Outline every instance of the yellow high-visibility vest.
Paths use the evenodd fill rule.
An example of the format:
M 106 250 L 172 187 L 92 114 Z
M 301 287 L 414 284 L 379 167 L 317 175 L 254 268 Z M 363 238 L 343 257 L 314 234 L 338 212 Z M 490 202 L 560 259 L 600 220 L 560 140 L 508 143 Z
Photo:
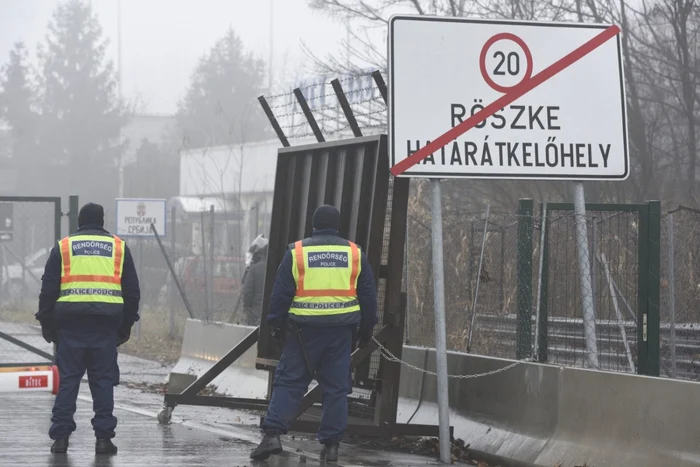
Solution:
M 60 294 L 57 302 L 93 302 L 123 304 L 121 281 L 124 257 L 125 242 L 116 236 L 112 237 L 95 235 L 77 235 L 64 238 L 59 242 L 62 264 Z
M 289 312 L 293 315 L 311 317 L 315 316 L 336 315 L 361 311 L 357 297 L 357 283 L 361 268 L 360 253 L 359 246 L 349 241 L 347 245 L 315 245 L 303 246 L 301 240 L 295 243 L 293 254 L 293 274 L 296 284 L 296 291 L 294 300 Z

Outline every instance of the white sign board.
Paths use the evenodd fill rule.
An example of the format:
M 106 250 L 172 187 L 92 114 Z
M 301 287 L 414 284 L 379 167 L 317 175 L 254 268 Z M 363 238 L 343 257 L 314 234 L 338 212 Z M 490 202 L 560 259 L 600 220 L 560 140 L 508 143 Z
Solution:
M 487 178 L 577 180 L 623 180 L 629 175 L 625 94 L 619 28 L 613 26 L 570 23 L 495 21 L 419 16 L 393 16 L 389 22 L 389 138 L 392 173 L 397 176 L 433 178 Z
M 141 199 L 121 198 L 116 200 L 117 226 L 116 235 L 120 237 L 153 237 L 154 235 L 150 223 L 154 224 L 160 237 L 165 237 L 167 229 L 166 216 L 166 199 Z

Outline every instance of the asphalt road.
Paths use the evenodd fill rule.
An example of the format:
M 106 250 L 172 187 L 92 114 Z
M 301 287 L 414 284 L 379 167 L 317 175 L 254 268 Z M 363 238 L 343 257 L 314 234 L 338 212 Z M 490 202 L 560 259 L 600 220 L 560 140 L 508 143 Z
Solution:
M 158 363 L 120 354 L 119 359 L 121 384 L 115 388 L 115 415 L 118 419 L 117 435 L 114 441 L 120 450 L 116 456 L 97 456 L 94 452 L 94 436 L 90 422 L 92 415 L 92 404 L 87 382 L 83 381 L 77 406 L 76 421 L 78 428 L 71 438 L 69 452 L 65 455 L 50 454 L 51 441 L 48 437 L 53 396 L 49 393 L 0 393 L 0 466 L 69 466 L 73 467 L 90 466 L 128 467 L 137 466 L 259 466 L 282 467 L 320 465 L 319 458 L 321 448 L 312 435 L 297 434 L 283 437 L 284 453 L 259 463 L 251 463 L 249 454 L 261 437 L 257 427 L 260 414 L 216 408 L 179 406 L 175 409 L 171 425 L 163 426 L 158 424 L 156 416 L 162 405 L 164 396 L 139 389 L 165 381 L 170 369 Z M 339 467 L 369 466 L 404 467 L 439 465 L 434 458 L 389 452 L 385 450 L 371 450 L 345 444 L 341 446 Z M 51 351 L 51 346 L 44 342 L 37 327 L 24 325 L 7 326 L 0 321 L 0 328 L 46 351 Z M 13 351 L 12 357 L 21 361 L 33 357 L 0 339 L 0 356 L 6 351 Z

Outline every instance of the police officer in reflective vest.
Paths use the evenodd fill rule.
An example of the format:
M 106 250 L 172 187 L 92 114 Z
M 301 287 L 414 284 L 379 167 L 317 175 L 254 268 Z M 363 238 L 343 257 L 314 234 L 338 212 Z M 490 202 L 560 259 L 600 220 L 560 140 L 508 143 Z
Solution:
M 59 388 L 53 408 L 49 436 L 54 442 L 50 452 L 65 453 L 69 444 L 68 439 L 76 427 L 73 419 L 81 378 L 87 372 L 95 416 L 92 421 L 96 442 L 95 449 L 97 454 L 116 454 L 117 448 L 112 442 L 117 421 L 113 414 L 113 390 L 119 381 L 119 370 L 117 362 L 117 347 L 129 339 L 131 328 L 138 319 L 140 292 L 138 279 L 130 251 L 123 240 L 104 230 L 104 212 L 102 206 L 89 203 L 81 208 L 78 218 L 79 228 L 77 232 L 61 240 L 52 250 L 45 267 L 36 318 L 40 321 L 45 341 L 56 343 L 57 356 L 56 361 L 59 371 Z
M 269 408 L 262 427 L 265 435 L 259 446 L 249 456 L 255 460 L 263 460 L 282 451 L 279 435 L 287 433 L 313 377 L 321 385 L 323 412 L 317 438 L 324 446 L 321 457 L 327 462 L 337 461 L 339 444 L 346 430 L 348 413 L 347 396 L 351 392 L 350 359 L 353 340 L 359 337 L 359 345 L 364 347 L 371 338 L 373 329 L 377 322 L 377 308 L 376 285 L 368 260 L 357 245 L 338 236 L 340 214 L 335 207 L 326 205 L 317 208 L 313 216 L 313 236 L 291 245 L 281 263 L 274 283 L 267 320 L 273 330 L 273 337 L 284 341 L 283 351 L 276 371 Z

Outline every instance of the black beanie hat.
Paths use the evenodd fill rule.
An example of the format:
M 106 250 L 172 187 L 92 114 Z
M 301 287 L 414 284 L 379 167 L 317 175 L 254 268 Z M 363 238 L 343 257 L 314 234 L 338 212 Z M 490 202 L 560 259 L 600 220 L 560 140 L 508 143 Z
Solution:
M 312 222 L 313 224 L 313 228 L 317 230 L 332 229 L 338 231 L 340 226 L 340 213 L 336 207 L 329 205 L 323 205 L 318 207 L 314 213 Z
M 78 227 L 80 228 L 84 226 L 91 225 L 102 227 L 104 226 L 104 211 L 102 206 L 98 204 L 90 203 L 86 203 L 80 210 L 78 216 Z

